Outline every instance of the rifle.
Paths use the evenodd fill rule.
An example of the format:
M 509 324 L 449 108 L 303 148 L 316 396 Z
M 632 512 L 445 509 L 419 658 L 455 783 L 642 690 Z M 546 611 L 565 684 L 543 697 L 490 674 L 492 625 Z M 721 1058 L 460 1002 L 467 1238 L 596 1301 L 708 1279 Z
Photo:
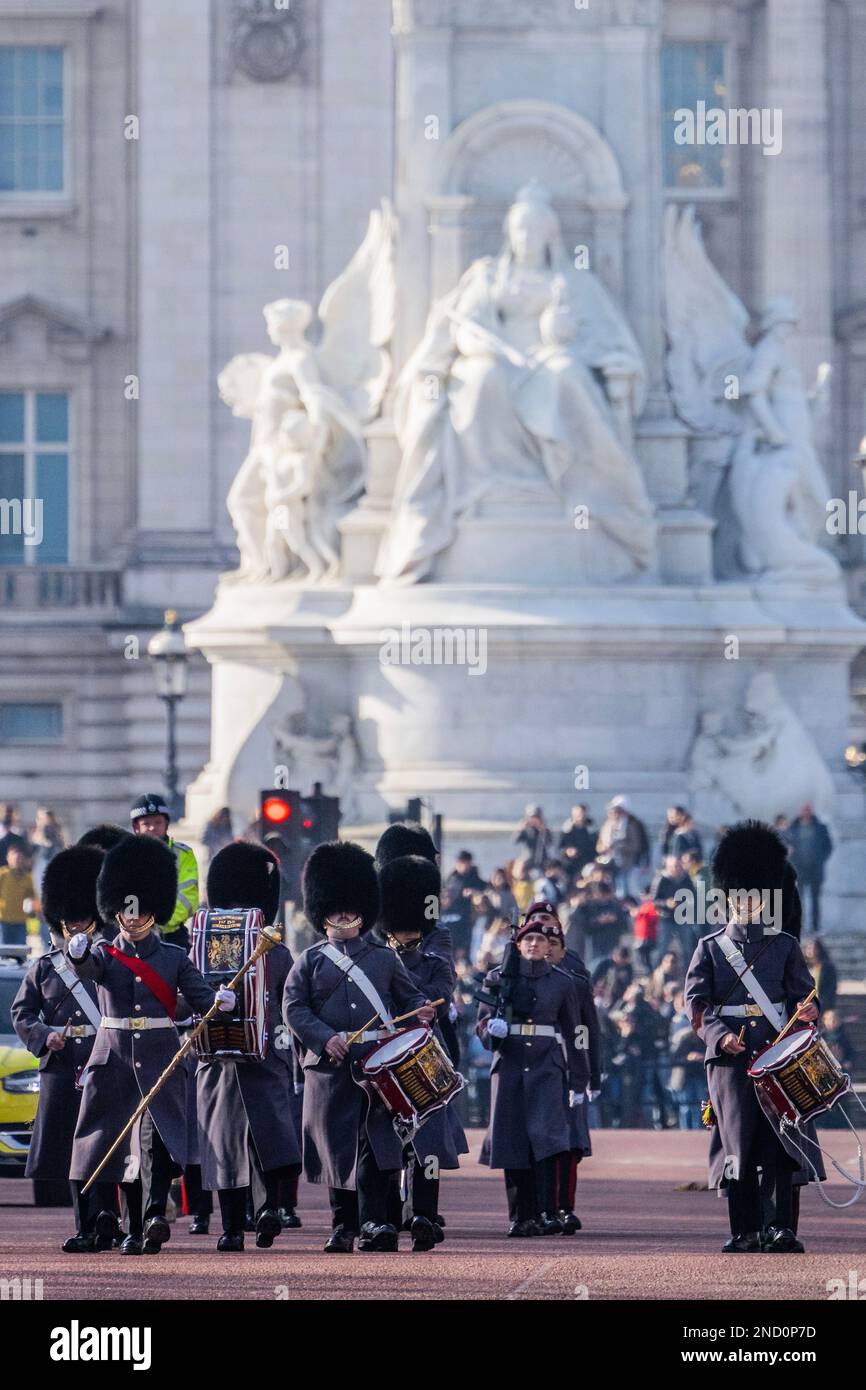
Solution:
M 484 1004 L 494 1009 L 494 1017 L 503 1018 L 510 1027 L 515 1013 L 525 1016 L 531 1014 L 536 996 L 534 989 L 520 974 L 520 954 L 515 937 L 517 926 L 512 928 L 512 936 L 506 945 L 497 980 L 490 982 L 488 989 L 476 989 L 473 996 L 476 1002 Z M 490 1039 L 495 1049 L 503 1040 Z

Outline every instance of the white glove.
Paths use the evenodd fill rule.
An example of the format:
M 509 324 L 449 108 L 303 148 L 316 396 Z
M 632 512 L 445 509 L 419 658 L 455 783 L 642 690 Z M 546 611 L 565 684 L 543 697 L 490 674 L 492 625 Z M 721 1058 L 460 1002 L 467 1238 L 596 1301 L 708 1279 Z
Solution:
M 69 942 L 68 951 L 69 956 L 74 960 L 80 960 L 87 954 L 90 944 L 88 935 L 85 933 L 78 933 L 71 938 Z
M 588 1087 L 587 1090 L 587 1095 L 590 1102 L 595 1102 L 600 1096 L 602 1090 L 593 1090 Z
M 456 1022 L 459 1016 L 456 1004 L 452 1002 L 449 1006 L 448 1015 L 449 1020 L 452 1024 Z
M 573 1090 L 569 1092 L 569 1109 L 583 1104 L 585 1097 L 583 1092 L 577 1092 Z
M 236 996 L 234 991 L 222 986 L 216 993 L 215 998 L 220 1011 L 224 1011 L 228 1012 L 234 1009 L 236 1002 Z
M 503 1039 L 508 1036 L 509 1030 L 508 1025 L 505 1019 L 494 1017 L 488 1021 L 487 1030 L 489 1036 L 499 1039 Z

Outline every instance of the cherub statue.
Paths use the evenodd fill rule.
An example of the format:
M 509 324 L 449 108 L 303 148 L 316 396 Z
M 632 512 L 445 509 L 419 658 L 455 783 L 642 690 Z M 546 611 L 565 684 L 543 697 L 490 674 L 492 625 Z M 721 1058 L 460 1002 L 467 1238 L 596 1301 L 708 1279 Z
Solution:
M 666 217 L 665 252 L 666 327 L 669 344 L 666 368 L 676 413 L 692 431 L 692 501 L 720 522 L 717 555 L 723 577 L 737 568 L 766 582 L 798 581 L 821 585 L 839 580 L 839 566 L 818 541 L 826 532 L 827 482 L 814 443 L 815 416 L 822 407 L 830 369 L 824 363 L 819 370 L 819 391 L 808 393 L 786 342 L 800 315 L 788 296 L 778 296 L 765 305 L 752 346 L 748 338 L 749 314 L 708 259 L 693 208 L 670 207 Z M 725 555 L 726 519 L 736 523 L 736 552 Z
M 395 292 L 393 265 L 394 218 L 387 203 L 371 216 L 365 241 L 344 271 L 325 292 L 318 310 L 324 333 L 316 347 L 305 336 L 313 316 L 312 305 L 297 299 L 280 299 L 264 307 L 269 340 L 280 350 L 274 358 L 257 352 L 234 357 L 218 376 L 220 395 L 236 416 L 252 420 L 250 450 L 229 491 L 227 505 L 236 531 L 241 563 L 235 578 L 247 581 L 293 579 L 311 583 L 335 578 L 339 569 L 339 521 L 363 488 L 366 454 L 363 427 L 378 411 L 391 373 L 388 346 L 393 332 Z

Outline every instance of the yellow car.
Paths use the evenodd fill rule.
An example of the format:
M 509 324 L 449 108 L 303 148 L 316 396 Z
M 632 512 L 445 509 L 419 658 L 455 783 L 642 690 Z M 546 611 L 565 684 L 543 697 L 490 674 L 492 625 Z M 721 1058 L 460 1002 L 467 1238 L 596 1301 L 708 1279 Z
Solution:
M 18 959 L 19 949 L 0 945 L 0 1177 L 23 1177 L 39 1098 L 39 1061 L 22 1044 L 15 1033 L 11 1019 L 11 1005 L 27 970 L 27 961 Z M 54 1184 L 39 1182 L 33 1184 L 36 1205 L 54 1205 L 58 1197 L 68 1201 L 68 1195 L 54 1192 Z

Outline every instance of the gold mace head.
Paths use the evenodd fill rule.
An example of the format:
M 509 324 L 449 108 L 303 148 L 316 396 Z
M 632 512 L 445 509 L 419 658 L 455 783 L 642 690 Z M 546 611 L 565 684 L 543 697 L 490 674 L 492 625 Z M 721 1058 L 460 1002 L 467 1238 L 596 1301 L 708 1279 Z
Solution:
M 279 928 L 272 926 L 265 926 L 260 931 L 258 944 L 262 951 L 267 951 L 277 945 L 282 944 L 282 934 Z

